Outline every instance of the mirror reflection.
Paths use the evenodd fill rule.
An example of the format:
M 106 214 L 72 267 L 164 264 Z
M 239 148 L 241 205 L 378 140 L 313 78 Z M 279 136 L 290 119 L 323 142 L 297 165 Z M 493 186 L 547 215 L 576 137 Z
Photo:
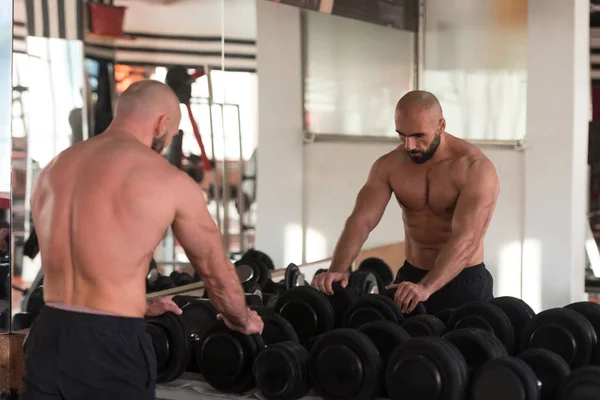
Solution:
M 13 241 L 15 245 L 14 270 L 12 281 L 15 307 L 12 314 L 37 313 L 43 279 L 36 234 L 29 203 L 32 189 L 38 174 L 57 154 L 76 143 L 101 134 L 112 123 L 115 101 L 133 83 L 143 79 L 157 80 L 186 93 L 179 98 L 182 117 L 179 133 L 163 153 L 170 163 L 184 171 L 202 188 L 210 213 L 221 231 L 226 251 L 235 260 L 253 246 L 256 220 L 257 96 L 255 22 L 251 21 L 221 26 L 221 0 L 198 2 L 179 2 L 156 4 L 143 2 L 113 1 L 115 7 L 125 6 L 123 27 L 111 27 L 112 31 L 100 31 L 94 21 L 101 7 L 69 10 L 60 18 L 51 12 L 43 19 L 38 14 L 49 10 L 27 9 L 25 1 L 16 1 L 14 28 L 25 30 L 15 50 L 13 62 L 14 98 L 12 107 L 13 145 Z M 169 229 L 154 252 L 147 285 L 148 293 L 198 280 L 182 248 Z M 224 6 L 224 11 L 240 19 L 254 9 L 247 1 Z M 91 26 L 81 26 L 69 19 L 69 15 L 81 12 L 89 12 Z M 53 29 L 55 16 L 66 29 Z M 180 24 L 165 26 L 164 20 L 179 19 Z M 27 326 L 28 322 L 16 326 L 17 330 Z

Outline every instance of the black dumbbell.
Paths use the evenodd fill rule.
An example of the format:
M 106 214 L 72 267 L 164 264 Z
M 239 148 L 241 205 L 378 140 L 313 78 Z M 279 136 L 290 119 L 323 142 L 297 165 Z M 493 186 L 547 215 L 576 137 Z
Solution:
M 286 268 L 284 279 L 277 283 L 276 283 L 269 278 L 262 291 L 264 305 L 270 308 L 274 307 L 280 295 L 291 288 L 306 285 L 304 277 L 299 268 L 296 264 L 290 263 Z
M 521 353 L 520 343 L 524 327 L 535 315 L 534 310 L 525 302 L 521 299 L 509 296 L 504 296 L 491 299 L 489 302 L 502 310 L 510 320 L 514 336 L 514 344 L 512 353 L 508 353 L 511 355 L 515 355 Z
M 301 344 L 303 344 L 312 337 L 329 331 L 334 327 L 335 321 L 335 315 L 333 307 L 324 294 L 309 286 L 298 286 L 284 292 L 278 299 L 272 312 L 280 315 L 291 324 L 298 335 Z
M 270 270 L 274 270 L 275 268 L 274 264 L 272 260 L 266 253 L 259 251 L 255 249 L 250 249 L 245 252 L 241 259 L 252 260 L 258 261 L 266 266 Z
M 531 349 L 523 352 L 518 357 L 508 356 L 495 359 L 488 362 L 482 366 L 480 372 L 474 380 L 472 388 L 473 400 L 506 399 L 541 400 L 554 400 L 560 385 L 569 374 L 570 370 L 566 362 L 558 355 L 546 349 Z
M 197 362 L 195 355 L 198 348 L 202 343 L 206 334 L 213 324 L 217 322 L 218 311 L 214 308 L 210 302 L 204 299 L 194 298 L 189 298 L 192 296 L 175 296 L 171 299 L 182 308 L 182 317 L 186 324 L 190 343 L 190 352 L 191 356 L 188 363 L 186 370 L 190 372 L 201 372 L 200 368 Z
M 157 376 L 156 381 L 159 383 L 169 382 L 174 380 L 181 376 L 189 364 L 190 354 L 190 337 L 188 329 L 182 316 L 174 314 L 170 312 L 167 312 L 162 315 L 157 317 L 146 317 L 146 331 L 151 338 L 157 362 Z
M 575 311 L 584 316 L 590 323 L 594 328 L 596 335 L 600 340 L 600 304 L 588 301 L 583 301 L 570 304 L 564 307 L 565 308 Z M 592 355 L 590 363 L 597 365 L 600 365 L 600 346 L 595 346 Z
M 269 400 L 296 399 L 301 399 L 309 392 L 310 388 L 308 372 L 309 354 L 308 350 L 298 343 L 287 341 L 278 343 L 268 346 L 259 353 L 255 360 L 253 368 L 253 373 L 256 383 L 262 394 L 262 398 Z
M 434 314 L 433 315 L 437 317 L 440 320 L 447 326 L 450 318 L 453 313 L 456 309 L 454 308 L 449 308 L 451 309 L 447 309 L 439 311 Z
M 589 364 L 598 342 L 596 332 L 590 322 L 580 313 L 567 308 L 554 308 L 541 312 L 532 318 L 523 330 L 521 341 L 521 349 L 526 350 L 532 348 L 544 348 L 560 355 L 573 370 Z
M 38 317 L 38 313 L 22 312 L 20 313 L 16 313 L 13 317 L 12 330 L 17 331 L 27 329 L 31 327 L 34 321 Z M 0 323 L 0 328 L 7 326 L 7 325 L 1 325 Z M 6 320 L 6 324 L 9 322 Z
M 374 272 L 364 269 L 366 270 L 357 270 L 353 272 L 349 275 L 348 281 L 348 285 L 359 297 L 368 294 L 377 294 L 382 292 L 385 288 L 385 287 L 379 278 Z
M 410 318 L 417 315 L 422 315 L 427 314 L 427 310 L 424 304 L 420 302 L 419 302 L 415 308 L 411 313 L 404 314 L 406 318 Z M 383 294 L 387 297 L 393 301 L 394 301 L 395 295 L 397 289 L 398 288 L 394 287 L 392 288 L 383 290 L 385 291 L 381 294 Z
M 33 290 L 29 295 L 25 311 L 29 313 L 35 314 L 37 315 L 42 310 L 45 305 L 44 296 L 43 285 L 40 285 Z
M 280 316 L 267 311 L 266 313 L 261 314 L 264 324 L 262 335 L 244 335 L 230 329 L 223 323 L 219 321 L 210 327 L 196 351 L 196 356 L 198 365 L 208 383 L 217 390 L 228 393 L 243 393 L 254 387 L 256 382 L 254 378 L 254 365 L 258 355 L 264 349 L 278 343 L 291 343 L 298 344 L 298 337 L 291 325 Z M 279 378 L 280 380 L 285 371 L 280 371 Z
M 466 399 L 468 384 L 468 366 L 461 352 L 451 343 L 439 337 L 430 336 L 424 337 L 412 338 L 394 350 L 387 364 L 385 379 L 388 396 L 393 400 L 461 400 Z
M 343 327 L 344 323 L 344 317 L 347 311 L 350 307 L 358 298 L 354 291 L 348 287 L 342 288 L 339 282 L 336 282 L 331 285 L 335 293 L 332 295 L 326 295 L 329 301 L 333 308 L 335 316 L 335 321 L 334 328 L 338 328 Z
M 391 269 L 387 263 L 380 259 L 375 257 L 371 257 L 364 260 L 359 264 L 358 270 L 368 270 L 374 272 L 380 279 L 384 287 L 389 285 L 393 283 L 394 278 L 393 273 Z
M 174 288 L 176 285 L 174 281 L 169 277 L 167 276 L 163 276 L 162 274 L 158 273 L 157 277 L 153 284 L 152 285 L 151 291 L 153 292 L 157 292 Z
M 397 324 L 402 324 L 404 321 L 404 316 L 392 301 L 386 296 L 378 294 L 368 294 L 360 297 L 348 308 L 344 317 L 344 327 L 349 328 L 357 329 L 361 326 L 367 323 L 380 320 L 387 320 Z
M 594 400 L 600 398 L 600 366 L 586 366 L 572 372 L 564 381 L 558 391 L 558 395 L 554 398 L 558 400 Z
M 358 330 L 368 336 L 378 350 L 383 364 L 383 371 L 386 370 L 389 360 L 394 350 L 403 344 L 411 338 L 409 334 L 405 329 L 390 321 L 381 320 L 368 323 L 361 326 Z M 381 378 L 381 387 L 379 397 L 386 398 L 387 397 L 387 390 L 385 386 L 385 373 L 382 373 Z
M 466 328 L 478 328 L 486 330 L 495 335 L 505 346 L 510 355 L 513 351 L 515 338 L 514 331 L 510 320 L 506 314 L 497 306 L 489 302 L 475 301 L 458 307 L 450 317 L 447 326 L 448 330 L 456 330 Z
M 324 399 L 352 399 L 371 400 L 376 398 L 381 391 L 382 377 L 384 373 L 383 362 L 376 346 L 366 334 L 354 329 L 341 328 L 333 330 L 322 335 L 317 340 L 311 348 L 309 366 L 310 380 L 316 393 Z
M 471 378 L 477 374 L 480 367 L 490 361 L 494 359 L 508 356 L 507 350 L 502 342 L 494 335 L 490 332 L 479 328 L 464 328 L 447 333 L 442 338 L 456 346 L 463 356 L 468 366 Z
M 194 281 L 193 277 L 189 274 L 187 272 L 173 271 L 169 276 L 173 281 L 177 287 L 182 286 L 193 283 Z
M 402 327 L 409 333 L 411 337 L 432 336 L 441 336 L 445 334 L 447 330 L 446 325 L 438 318 L 433 315 L 425 314 L 417 315 L 407 319 L 402 323 Z

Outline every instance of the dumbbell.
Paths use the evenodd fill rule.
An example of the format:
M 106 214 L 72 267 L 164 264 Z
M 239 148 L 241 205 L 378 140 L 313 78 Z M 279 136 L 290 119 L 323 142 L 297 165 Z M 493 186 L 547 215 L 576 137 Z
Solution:
M 570 304 L 564 307 L 577 312 L 586 318 L 590 323 L 593 327 L 600 343 L 600 304 L 588 301 L 583 301 Z M 590 362 L 596 365 L 600 365 L 600 344 L 599 346 L 595 346 L 592 355 Z
M 8 331 L 9 329 L 9 324 L 10 320 L 9 313 L 8 311 L 4 312 L 0 312 L 0 331 Z M 17 330 L 15 329 L 13 328 L 13 330 Z
M 340 282 L 333 282 L 332 287 L 334 292 L 333 295 L 326 295 L 327 298 L 334 310 L 335 318 L 334 328 L 339 328 L 344 326 L 344 317 L 347 311 L 350 307 L 358 298 L 356 294 L 350 287 L 342 288 Z
M 189 364 L 190 354 L 190 334 L 183 317 L 170 312 L 167 312 L 162 315 L 157 317 L 146 317 L 146 331 L 151 338 L 157 362 L 157 383 L 171 382 L 181 376 Z
M 555 400 L 558 388 L 570 373 L 570 368 L 562 357 L 546 349 L 531 349 L 523 352 L 517 357 L 508 356 L 495 359 L 488 362 L 482 366 L 480 372 L 473 382 L 472 390 L 473 400 L 508 399 L 538 400 Z
M 512 356 L 521 352 L 521 339 L 524 327 L 536 314 L 534 310 L 525 302 L 521 299 L 509 296 L 503 296 L 490 299 L 489 303 L 494 305 L 501 309 L 506 315 L 510 321 L 513 330 L 514 338 L 514 344 Z
M 302 274 L 299 267 L 295 263 L 291 263 L 286 267 L 284 279 L 277 283 L 276 283 L 269 279 L 262 291 L 264 305 L 270 308 L 274 307 L 279 296 L 286 291 L 294 287 L 306 285 L 304 274 Z
M 390 321 L 379 320 L 364 324 L 357 330 L 368 336 L 378 350 L 383 363 L 383 371 L 386 370 L 389 360 L 394 350 L 403 344 L 411 338 L 409 334 L 405 329 Z M 385 374 L 383 373 L 380 378 L 381 382 L 381 387 L 379 397 L 385 398 L 388 397 L 385 382 Z
M 268 270 L 274 270 L 275 268 L 274 264 L 272 260 L 266 253 L 259 251 L 255 249 L 250 249 L 245 252 L 241 259 L 252 260 L 258 261 L 266 266 Z
M 447 332 L 447 327 L 440 319 L 433 315 L 425 314 L 416 315 L 406 319 L 401 326 L 409 333 L 411 337 L 434 336 L 438 336 L 440 337 Z
M 469 376 L 473 377 L 477 375 L 481 366 L 492 360 L 499 358 L 508 356 L 507 350 L 502 342 L 490 332 L 479 328 L 465 328 L 449 332 L 442 337 L 446 341 L 453 344 L 462 354 L 467 364 L 469 371 Z
M 17 331 L 27 329 L 31 327 L 34 321 L 38 317 L 39 313 L 21 312 L 22 313 L 17 313 L 13 316 L 12 329 L 13 331 Z M 8 323 L 8 321 L 5 322 Z M 6 326 L 8 325 L 3 325 Z
M 339 328 L 328 332 L 320 336 L 313 345 L 310 353 L 309 366 L 310 381 L 317 395 L 326 399 L 342 399 L 371 400 L 376 398 L 381 393 L 384 370 L 383 362 L 376 346 L 366 334 L 355 329 Z
M 541 312 L 532 318 L 524 327 L 521 339 L 521 349 L 526 350 L 532 348 L 544 348 L 560 355 L 573 370 L 589 364 L 598 344 L 597 334 L 590 322 L 580 313 L 568 308 L 553 308 Z
M 194 278 L 189 274 L 187 272 L 173 271 L 169 276 L 169 277 L 174 283 L 176 287 L 182 286 L 193 283 L 194 282 Z
M 396 324 L 402 324 L 405 318 L 399 309 L 392 300 L 385 296 L 380 294 L 367 294 L 358 298 L 347 310 L 344 316 L 344 327 L 348 328 L 357 329 L 367 323 L 380 320 L 385 320 L 390 321 Z
M 273 309 L 274 313 L 280 315 L 292 325 L 298 336 L 301 344 L 306 343 L 310 338 L 329 331 L 335 326 L 335 313 L 333 307 L 326 296 L 317 290 L 309 286 L 298 286 L 290 289 L 280 295 Z
M 202 343 L 206 334 L 213 324 L 217 322 L 218 311 L 214 308 L 210 302 L 204 299 L 196 298 L 189 296 L 175 296 L 171 299 L 182 309 L 182 317 L 186 325 L 190 343 L 189 349 L 191 356 L 185 370 L 192 372 L 202 372 L 197 362 L 195 355 L 198 348 Z
M 585 400 L 598 399 L 600 396 L 600 366 L 586 366 L 572 372 L 565 380 L 559 389 L 558 394 L 556 397 L 557 400 Z
M 419 302 L 415 308 L 411 313 L 405 314 L 405 317 L 409 318 L 414 316 L 419 315 L 427 314 L 427 310 L 424 304 L 420 302 Z M 394 288 L 386 289 L 381 293 L 384 295 L 393 301 L 394 301 L 395 295 L 397 289 L 395 286 Z
M 157 292 L 174 288 L 176 286 L 175 282 L 171 278 L 167 276 L 163 276 L 163 275 L 157 272 L 156 278 L 155 279 L 151 286 L 151 292 Z
M 287 399 L 291 400 L 303 398 L 309 392 L 310 388 L 308 372 L 309 352 L 306 348 L 295 342 L 288 341 L 278 343 L 268 346 L 259 353 L 255 360 L 253 368 L 253 373 L 256 383 L 262 394 L 262 398 L 269 400 L 276 400 Z
M 367 270 L 375 273 L 379 278 L 384 287 L 389 285 L 393 283 L 394 278 L 393 273 L 391 269 L 387 263 L 380 259 L 375 257 L 371 257 L 364 260 L 359 264 L 358 271 L 363 270 Z
M 44 296 L 43 285 L 40 285 L 34 289 L 29 295 L 25 311 L 29 313 L 35 314 L 37 315 L 42 310 L 45 305 Z
M 215 323 L 209 328 L 195 354 L 199 368 L 207 382 L 214 388 L 225 393 L 243 393 L 254 387 L 256 382 L 254 378 L 255 361 L 262 350 L 278 343 L 289 343 L 298 344 L 298 337 L 292 326 L 279 315 L 268 312 L 261 315 L 264 326 L 262 335 L 244 335 L 230 329 L 221 321 Z M 285 379 L 281 376 L 289 371 L 281 370 L 278 379 Z
M 515 336 L 513 327 L 511 321 L 505 312 L 499 307 L 489 302 L 475 301 L 458 307 L 450 317 L 447 326 L 449 330 L 457 330 L 465 328 L 478 328 L 486 330 L 495 335 L 504 345 L 509 354 L 514 354 L 513 351 L 515 343 Z
M 357 270 L 353 272 L 349 275 L 348 281 L 348 285 L 358 296 L 362 296 L 368 294 L 376 294 L 381 293 L 385 290 L 385 286 L 380 279 L 377 274 L 372 271 L 365 269 L 361 270 Z
M 423 337 L 411 338 L 394 350 L 389 359 L 385 373 L 385 383 L 389 398 L 393 400 L 462 400 L 466 399 L 468 384 L 468 366 L 466 360 L 456 346 L 440 337 L 429 336 Z M 509 400 L 507 397 L 502 400 Z

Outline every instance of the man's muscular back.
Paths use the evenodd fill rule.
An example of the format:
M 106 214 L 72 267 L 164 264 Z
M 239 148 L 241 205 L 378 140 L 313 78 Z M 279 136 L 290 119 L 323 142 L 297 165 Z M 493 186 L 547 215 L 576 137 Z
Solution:
M 180 172 L 172 167 L 159 155 L 133 138 L 102 135 L 85 142 L 79 143 L 63 152 L 44 169 L 36 181 L 32 195 L 32 213 L 38 236 L 45 276 L 44 283 L 45 301 L 76 305 L 125 316 L 143 316 L 146 307 L 144 282 L 152 252 L 174 219 L 177 208 L 175 193 L 183 182 Z
M 381 175 L 385 177 L 402 210 L 405 234 L 405 249 L 407 260 L 420 269 L 432 269 L 443 246 L 451 237 L 454 212 L 461 192 L 469 180 L 473 180 L 473 172 L 494 169 L 491 163 L 477 147 L 463 140 L 447 135 L 448 146 L 451 150 L 445 158 L 431 163 L 421 164 L 414 164 L 402 149 L 398 148 L 384 156 L 376 166 L 382 170 Z M 475 265 L 483 262 L 483 240 L 469 261 L 469 265 Z M 491 179 L 485 182 L 477 182 L 484 186 L 495 181 Z

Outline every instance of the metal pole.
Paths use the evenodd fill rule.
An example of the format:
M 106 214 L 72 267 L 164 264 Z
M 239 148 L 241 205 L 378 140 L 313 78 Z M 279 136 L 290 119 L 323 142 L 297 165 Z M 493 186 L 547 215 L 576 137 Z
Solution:
M 212 112 L 213 100 L 213 93 L 211 75 L 211 67 L 206 65 L 205 69 L 207 78 L 208 90 L 208 99 L 209 115 L 210 127 L 211 147 L 212 157 L 215 164 L 213 169 L 214 179 L 214 188 L 213 192 L 216 205 L 216 212 L 217 226 L 221 231 L 220 204 L 219 182 L 218 175 L 218 165 L 216 156 L 215 152 L 214 137 L 214 128 Z
M 246 250 L 245 233 L 244 228 L 245 223 L 244 223 L 246 212 L 246 207 L 242 184 L 245 174 L 245 167 L 243 155 L 242 133 L 241 122 L 241 117 L 240 112 L 239 105 L 235 105 L 237 112 L 238 131 L 239 149 L 239 174 L 238 203 L 239 225 L 240 249 L 241 253 L 244 253 Z
M 230 199 L 229 188 L 229 180 L 228 182 L 229 169 L 227 160 L 225 124 L 224 110 L 224 106 L 221 105 L 221 122 L 223 142 L 224 155 L 223 160 L 223 206 L 224 210 L 223 215 L 224 215 L 223 228 L 223 239 L 225 247 L 228 253 L 230 249 L 229 215 L 229 203 Z

